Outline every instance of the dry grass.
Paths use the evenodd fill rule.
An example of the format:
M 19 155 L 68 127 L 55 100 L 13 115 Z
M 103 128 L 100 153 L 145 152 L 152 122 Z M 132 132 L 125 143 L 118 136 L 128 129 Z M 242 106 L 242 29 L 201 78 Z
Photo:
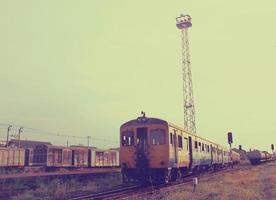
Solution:
M 214 174 L 210 177 L 198 177 L 199 183 L 194 193 L 193 188 L 191 184 L 190 184 L 184 186 L 178 187 L 172 191 L 162 191 L 159 193 L 154 194 L 150 196 L 144 196 L 139 199 L 148 199 L 153 200 L 157 199 L 176 200 L 180 199 L 183 200 L 276 200 L 276 163 L 267 163 L 267 164 L 256 166 L 241 167 L 237 167 L 238 169 L 234 171 L 223 173 Z
M 37 182 L 38 187 L 33 190 L 27 190 L 19 193 L 7 199 L 16 200 L 42 200 L 40 199 L 47 200 L 63 200 L 67 199 L 72 195 L 80 193 L 93 192 L 97 192 L 110 189 L 117 186 L 121 184 L 121 178 L 120 174 L 109 174 L 111 175 L 106 175 L 102 177 L 99 176 L 91 179 L 85 180 L 78 180 L 74 179 L 65 181 L 60 179 L 54 179 L 50 181 L 46 181 L 43 179 Z

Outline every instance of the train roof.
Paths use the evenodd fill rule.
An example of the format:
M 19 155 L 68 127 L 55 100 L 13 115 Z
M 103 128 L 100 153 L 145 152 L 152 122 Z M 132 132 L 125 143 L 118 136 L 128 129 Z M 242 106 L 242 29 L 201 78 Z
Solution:
M 136 126 L 143 125 L 158 124 L 162 124 L 167 125 L 168 123 L 167 121 L 157 118 L 140 117 L 136 118 L 138 119 L 134 119 L 127 122 L 121 125 L 121 129 L 122 128 L 126 126 Z
M 11 147 L 17 147 L 20 143 L 20 147 L 23 148 L 33 148 L 38 145 L 51 145 L 51 143 L 49 142 L 36 141 L 28 140 L 20 140 L 20 141 L 15 139 L 11 139 L 8 143 L 8 146 Z
M 187 133 L 188 134 L 196 137 L 213 144 L 217 145 L 222 148 L 227 149 L 229 149 L 228 148 L 219 144 L 215 142 L 213 142 L 196 134 L 191 133 L 186 131 L 181 127 L 174 124 L 170 122 L 159 118 L 155 118 L 143 116 L 142 116 L 135 119 L 131 120 L 121 125 L 121 128 L 123 128 L 127 126 L 136 126 L 143 125 L 158 124 L 162 124 L 170 126 L 180 130 Z
M 183 128 L 176 125 L 172 123 L 168 122 L 169 125 L 175 128 L 180 129 L 180 130 L 185 132 L 190 135 L 195 136 L 193 137 L 199 138 L 210 143 L 220 146 L 222 148 L 227 149 L 227 147 L 221 145 L 215 142 L 211 141 L 208 139 L 202 137 L 196 134 L 185 131 Z

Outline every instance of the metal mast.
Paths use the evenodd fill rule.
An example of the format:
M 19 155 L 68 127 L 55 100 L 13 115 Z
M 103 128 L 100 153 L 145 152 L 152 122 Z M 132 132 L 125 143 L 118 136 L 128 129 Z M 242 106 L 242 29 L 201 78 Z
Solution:
M 195 115 L 195 111 L 193 93 L 192 79 L 190 58 L 189 49 L 188 29 L 193 26 L 192 25 L 191 20 L 192 19 L 189 15 L 185 15 L 181 14 L 180 16 L 176 18 L 176 24 L 177 28 L 181 30 L 182 50 L 182 64 L 183 86 L 183 90 L 184 122 L 184 129 L 189 132 L 195 134 L 196 132 Z

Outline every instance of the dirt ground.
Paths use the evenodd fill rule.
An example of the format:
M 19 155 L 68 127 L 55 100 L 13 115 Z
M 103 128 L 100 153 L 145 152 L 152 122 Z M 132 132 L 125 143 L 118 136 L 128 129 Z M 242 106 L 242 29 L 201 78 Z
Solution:
M 194 193 L 192 183 L 177 188 L 172 191 L 162 191 L 146 197 L 141 197 L 141 199 L 155 199 L 178 200 L 276 200 L 276 162 L 268 163 L 256 166 L 237 166 L 235 170 L 233 170 L 223 173 L 214 174 L 210 176 L 198 176 L 198 184 Z

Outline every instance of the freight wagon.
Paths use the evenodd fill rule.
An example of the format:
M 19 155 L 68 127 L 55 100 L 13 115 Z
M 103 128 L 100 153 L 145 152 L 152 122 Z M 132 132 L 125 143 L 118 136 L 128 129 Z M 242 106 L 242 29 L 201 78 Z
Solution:
M 30 165 L 35 166 L 57 167 L 67 167 L 71 166 L 72 160 L 71 151 L 72 150 L 66 147 L 49 145 L 41 144 L 43 145 L 37 145 L 33 150 L 33 160 L 31 164 L 30 162 Z
M 106 150 L 94 149 L 90 149 L 91 155 L 91 166 L 94 167 L 118 167 L 119 165 L 119 151 L 117 150 Z
M 89 163 L 88 160 L 90 160 L 89 155 L 88 156 L 89 152 L 89 151 L 87 147 L 70 147 L 70 148 L 72 152 L 72 158 L 71 156 L 72 161 L 71 165 L 75 167 L 88 167 Z
M 268 152 L 264 151 L 255 150 L 247 152 L 247 156 L 252 165 L 260 164 L 260 163 L 268 161 L 271 159 L 271 155 Z
M 108 167 L 119 167 L 119 149 L 114 149 L 104 150 L 93 147 L 75 146 L 68 147 L 51 145 L 51 144 L 46 142 L 30 141 L 24 141 L 20 142 L 16 140 L 13 140 L 9 142 L 10 147 L 0 147 L 0 168 L 15 167 L 25 167 L 25 171 L 33 171 L 50 170 L 64 168 L 72 168 L 70 169 L 79 168 Z M 18 148 L 18 144 L 22 144 L 20 145 L 24 148 Z
M 9 168 L 19 167 L 23 167 L 24 166 L 25 158 L 25 153 L 24 149 L 18 148 L 12 148 L 0 147 L 0 167 Z

